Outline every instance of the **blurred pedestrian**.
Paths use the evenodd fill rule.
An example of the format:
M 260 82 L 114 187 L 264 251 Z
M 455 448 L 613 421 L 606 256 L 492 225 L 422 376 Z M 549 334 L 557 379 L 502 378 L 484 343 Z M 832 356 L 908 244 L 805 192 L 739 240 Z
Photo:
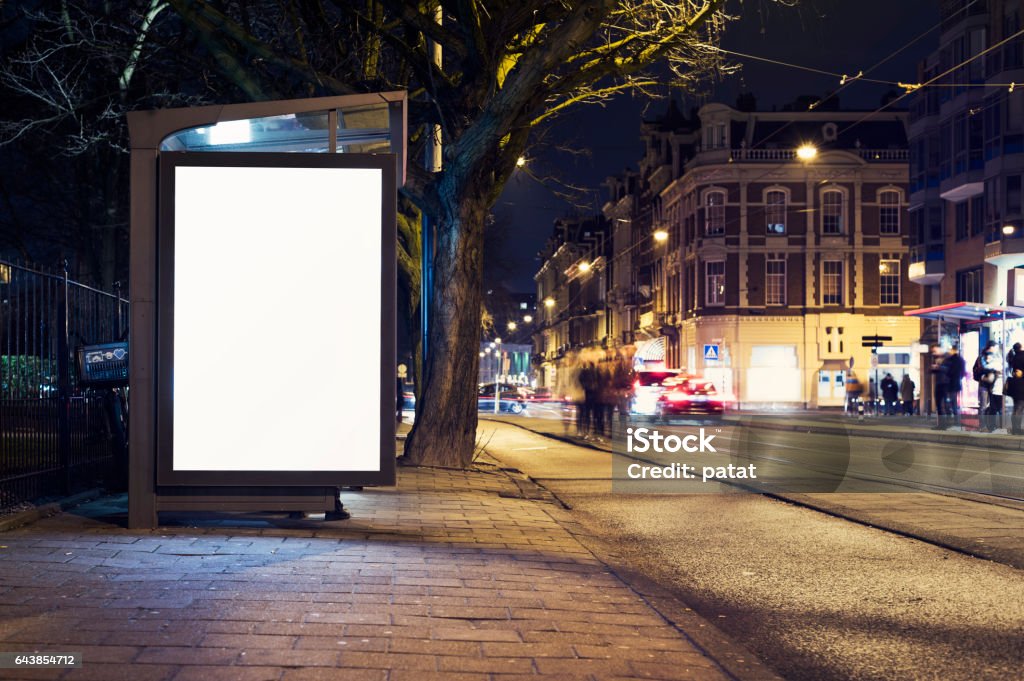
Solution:
M 947 403 L 947 415 L 951 416 L 950 425 L 959 425 L 960 409 L 960 394 L 962 390 L 962 382 L 966 374 L 966 365 L 958 351 L 958 347 L 954 344 L 950 349 L 943 360 L 943 364 L 945 368 L 946 388 L 945 395 Z
M 946 356 L 939 345 L 932 345 L 930 371 L 932 377 L 934 402 L 937 415 L 937 429 L 944 429 L 949 427 L 947 408 L 947 386 L 948 382 L 946 365 L 944 363 Z
M 583 390 L 583 403 L 582 436 L 586 439 L 591 437 L 595 429 L 595 419 L 599 405 L 598 394 L 600 384 L 598 367 L 595 362 L 587 360 L 580 369 L 579 378 L 580 384 Z
M 624 431 L 630 415 L 632 400 L 634 373 L 631 367 L 631 359 L 621 350 L 615 361 L 612 381 L 616 399 L 616 408 L 618 412 L 618 420 L 620 429 Z
M 1011 373 L 1005 382 L 1004 395 L 1009 396 L 1013 401 L 1013 409 L 1011 417 L 1011 434 L 1018 435 L 1024 435 L 1024 431 L 1021 427 L 1022 418 L 1024 418 L 1024 353 L 1017 349 L 1012 353 L 1012 361 L 1007 370 Z M 1015 344 L 1015 349 L 1020 344 Z
M 1001 354 L 995 341 L 989 340 L 980 353 L 974 374 L 978 383 L 980 430 L 990 433 L 1000 426 L 999 419 L 1002 413 L 1002 379 Z
M 847 375 L 845 387 L 847 399 L 847 412 L 854 414 L 858 413 L 858 406 L 864 391 L 863 384 L 852 370 Z
M 903 412 L 905 416 L 912 416 L 914 412 L 914 404 L 915 384 L 908 374 L 904 374 L 900 384 L 900 397 L 903 403 Z

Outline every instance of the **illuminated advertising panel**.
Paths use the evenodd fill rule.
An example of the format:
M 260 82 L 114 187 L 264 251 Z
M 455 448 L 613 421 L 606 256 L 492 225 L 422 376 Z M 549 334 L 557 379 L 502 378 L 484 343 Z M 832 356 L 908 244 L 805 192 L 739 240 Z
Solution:
M 163 155 L 161 173 L 160 283 L 158 473 L 159 484 L 236 485 L 347 485 L 391 482 L 394 474 L 394 242 L 395 165 L 393 156 L 186 153 Z

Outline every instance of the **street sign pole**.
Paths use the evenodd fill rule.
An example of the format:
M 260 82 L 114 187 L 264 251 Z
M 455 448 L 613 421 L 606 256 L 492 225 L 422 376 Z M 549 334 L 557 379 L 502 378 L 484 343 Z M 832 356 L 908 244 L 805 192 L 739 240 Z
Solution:
M 862 336 L 862 347 L 870 347 L 873 358 L 872 362 L 874 374 L 874 394 L 873 398 L 869 389 L 869 399 L 872 399 L 874 413 L 877 417 L 878 411 L 878 403 L 881 392 L 878 377 L 878 365 L 877 356 L 879 347 L 884 347 L 885 343 L 893 340 L 892 336 Z

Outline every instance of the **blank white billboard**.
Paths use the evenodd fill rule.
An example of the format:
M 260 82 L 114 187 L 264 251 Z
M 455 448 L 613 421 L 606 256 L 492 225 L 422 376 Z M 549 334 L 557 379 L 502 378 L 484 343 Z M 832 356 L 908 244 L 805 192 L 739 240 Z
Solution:
M 349 168 L 241 167 L 175 166 L 174 173 L 173 471 L 379 471 L 381 458 L 381 284 L 382 174 L 380 169 Z

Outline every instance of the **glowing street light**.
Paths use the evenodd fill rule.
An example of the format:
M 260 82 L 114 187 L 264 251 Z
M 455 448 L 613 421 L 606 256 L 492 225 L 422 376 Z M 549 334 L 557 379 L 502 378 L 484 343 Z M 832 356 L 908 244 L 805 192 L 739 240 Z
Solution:
M 1005 224 L 1002 228 L 1002 233 L 1005 235 L 1011 235 L 1015 233 L 1016 229 L 1015 225 L 1011 224 Z
M 590 271 L 592 265 L 588 262 L 585 261 L 578 264 L 578 270 L 583 273 Z
M 532 322 L 533 320 L 533 316 L 529 314 L 527 314 L 523 316 L 523 322 L 528 324 Z
M 483 358 L 485 356 L 485 352 L 481 351 L 480 353 L 479 351 L 479 357 Z
M 668 231 L 660 229 L 653 232 L 653 237 L 656 242 L 662 243 L 668 240 L 669 236 Z
M 545 307 L 549 308 L 553 308 L 555 305 L 555 301 L 552 297 L 548 297 L 543 300 Z
M 525 166 L 527 162 L 526 158 L 523 156 L 519 156 L 516 161 L 516 167 L 517 167 L 521 168 Z
M 802 161 L 811 161 L 817 156 L 818 150 L 814 145 L 805 143 L 796 149 L 796 157 Z
M 508 321 L 507 326 L 508 330 L 512 331 L 516 331 L 517 325 L 515 321 Z

